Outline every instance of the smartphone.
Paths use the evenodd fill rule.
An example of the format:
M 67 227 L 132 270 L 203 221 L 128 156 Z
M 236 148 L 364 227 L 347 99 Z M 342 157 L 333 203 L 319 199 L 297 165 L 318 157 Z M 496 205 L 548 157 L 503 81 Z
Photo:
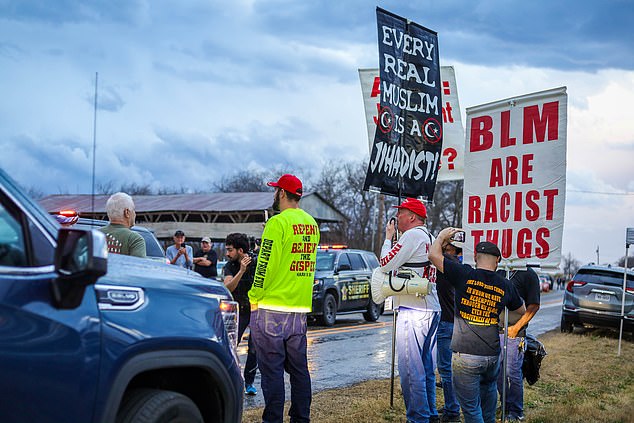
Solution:
M 460 242 L 464 242 L 465 240 L 465 232 L 463 231 L 458 231 L 460 232 L 456 232 L 451 238 L 453 241 Z

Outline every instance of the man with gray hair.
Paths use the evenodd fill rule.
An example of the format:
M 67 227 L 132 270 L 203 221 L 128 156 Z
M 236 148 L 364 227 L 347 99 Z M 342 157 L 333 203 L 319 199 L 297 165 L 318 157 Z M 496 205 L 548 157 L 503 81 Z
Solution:
M 145 242 L 141 235 L 135 232 L 130 229 L 135 223 L 136 214 L 133 200 L 128 194 L 122 192 L 118 192 L 109 197 L 106 203 L 106 211 L 110 223 L 106 226 L 98 229 L 106 234 L 108 250 L 111 253 L 128 255 L 146 258 L 146 249 Z

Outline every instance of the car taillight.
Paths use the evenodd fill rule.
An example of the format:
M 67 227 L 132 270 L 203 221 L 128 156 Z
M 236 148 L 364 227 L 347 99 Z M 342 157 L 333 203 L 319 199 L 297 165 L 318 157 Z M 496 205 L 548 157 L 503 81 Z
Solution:
M 573 293 L 573 288 L 576 287 L 584 286 L 586 283 L 587 282 L 580 282 L 572 280 L 567 284 L 566 289 L 567 292 Z
M 626 292 L 629 293 L 633 293 L 634 295 L 634 287 L 626 287 Z

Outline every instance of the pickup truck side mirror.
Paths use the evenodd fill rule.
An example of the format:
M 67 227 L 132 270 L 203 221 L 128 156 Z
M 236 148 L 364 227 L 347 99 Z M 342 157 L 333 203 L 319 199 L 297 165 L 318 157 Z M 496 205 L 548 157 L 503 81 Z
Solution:
M 107 270 L 107 245 L 105 235 L 101 231 L 61 228 L 58 234 L 57 247 L 55 253 L 55 270 L 58 276 L 52 283 L 53 296 L 56 306 L 63 309 L 72 309 L 78 307 L 81 302 L 86 286 L 95 283 L 98 278 L 106 274 Z

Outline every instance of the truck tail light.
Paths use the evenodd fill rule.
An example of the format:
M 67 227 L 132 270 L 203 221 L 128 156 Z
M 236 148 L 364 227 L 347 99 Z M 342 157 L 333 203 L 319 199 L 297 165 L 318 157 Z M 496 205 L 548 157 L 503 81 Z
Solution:
M 238 343 L 239 315 L 239 306 L 236 301 L 226 300 L 221 300 L 219 308 L 220 308 L 226 332 L 229 339 L 234 352 L 237 347 Z
M 573 293 L 573 288 L 576 287 L 584 286 L 586 283 L 587 282 L 580 282 L 572 280 L 567 284 L 566 289 L 567 292 Z

